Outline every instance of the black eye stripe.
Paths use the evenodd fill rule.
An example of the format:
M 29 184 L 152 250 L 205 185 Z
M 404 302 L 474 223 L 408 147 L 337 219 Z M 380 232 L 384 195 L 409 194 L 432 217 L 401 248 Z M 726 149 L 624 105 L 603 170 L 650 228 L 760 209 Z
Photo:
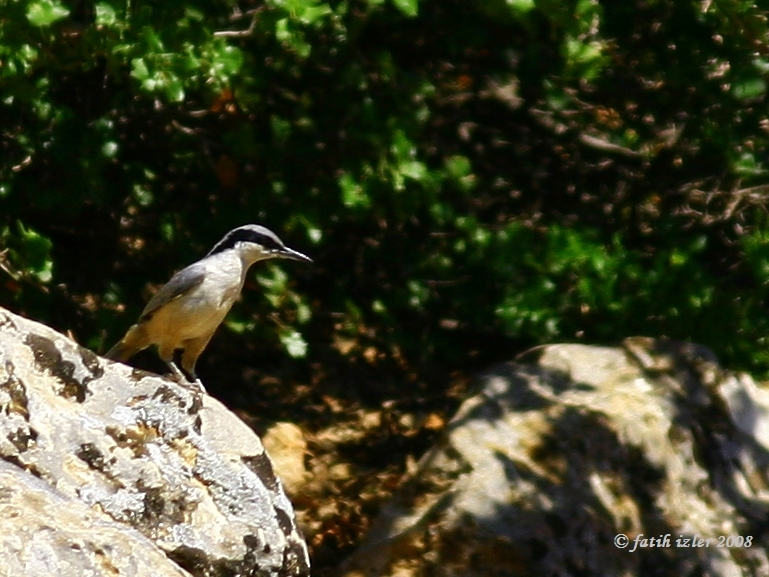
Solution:
M 209 253 L 208 256 L 233 248 L 239 242 L 249 241 L 259 244 L 268 250 L 278 250 L 284 248 L 276 239 L 269 235 L 250 228 L 240 228 L 229 232 Z
M 255 242 L 257 242 L 264 247 L 271 250 L 276 250 L 282 248 L 280 244 L 270 237 L 262 234 L 259 234 L 255 237 L 259 239 Z

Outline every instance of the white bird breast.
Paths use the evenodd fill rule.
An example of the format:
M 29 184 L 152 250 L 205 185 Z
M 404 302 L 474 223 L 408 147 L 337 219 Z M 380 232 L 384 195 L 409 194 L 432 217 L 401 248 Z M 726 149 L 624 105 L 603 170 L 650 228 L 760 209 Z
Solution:
M 194 338 L 213 333 L 225 317 L 241 292 L 246 271 L 239 257 L 231 253 L 221 253 L 206 259 L 212 262 L 204 262 L 206 269 L 203 282 L 176 301 L 175 306 L 169 307 L 170 321 L 173 325 L 182 328 L 183 334 L 178 336 L 183 339 Z

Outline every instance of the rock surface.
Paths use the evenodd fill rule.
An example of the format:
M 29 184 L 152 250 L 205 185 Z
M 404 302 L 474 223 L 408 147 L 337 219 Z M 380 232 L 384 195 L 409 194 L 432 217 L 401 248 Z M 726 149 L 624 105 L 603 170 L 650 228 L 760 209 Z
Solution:
M 149 577 L 189 577 L 190 574 L 168 559 L 158 547 L 138 532 L 112 520 L 107 516 L 90 508 L 82 502 L 59 493 L 50 485 L 16 466 L 0 460 L 0 576 L 39 576 L 80 577 L 87 575 L 94 577 L 134 576 Z
M 308 576 L 309 562 L 305 541 L 296 525 L 293 509 L 256 434 L 216 400 L 159 377 L 99 357 L 48 328 L 0 309 L 0 454 L 3 460 L 36 476 L 56 492 L 55 498 L 87 505 L 93 517 L 137 530 L 191 575 Z M 0 566 L 9 567 L 5 559 L 0 559 Z
M 481 393 L 467 400 L 447 428 L 446 438 L 421 459 L 415 472 L 381 513 L 361 547 L 343 566 L 344 575 L 395 576 L 423 575 L 477 577 L 503 576 L 642 575 L 735 577 L 768 575 L 766 520 L 769 507 L 769 393 L 746 376 L 721 370 L 711 352 L 699 346 L 633 337 L 618 349 L 577 345 L 549 345 L 528 353 L 514 363 L 503 365 L 480 380 Z M 708 540 L 709 546 L 691 547 L 697 538 Z
M 305 465 L 305 458 L 308 452 L 307 444 L 302 429 L 293 423 L 283 422 L 278 422 L 265 431 L 262 437 L 262 442 L 271 459 L 276 474 L 280 479 L 288 495 L 292 497 L 297 496 L 305 485 L 310 474 Z

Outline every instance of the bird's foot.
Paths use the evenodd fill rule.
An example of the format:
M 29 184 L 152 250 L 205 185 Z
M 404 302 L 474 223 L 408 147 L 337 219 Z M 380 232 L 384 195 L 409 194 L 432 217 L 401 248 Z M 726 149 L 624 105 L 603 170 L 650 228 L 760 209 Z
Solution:
M 190 390 L 199 393 L 207 394 L 207 391 L 201 380 L 196 375 L 193 379 L 181 373 L 172 372 L 166 374 L 165 377 Z
M 205 387 L 200 379 L 196 377 L 194 381 L 189 381 L 181 382 L 182 386 L 184 386 L 198 393 L 207 394 Z

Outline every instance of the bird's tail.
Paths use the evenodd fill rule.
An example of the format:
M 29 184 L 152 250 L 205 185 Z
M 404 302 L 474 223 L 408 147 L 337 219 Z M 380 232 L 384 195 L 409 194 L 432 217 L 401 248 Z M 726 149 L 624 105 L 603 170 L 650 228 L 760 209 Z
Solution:
M 139 325 L 133 325 L 122 339 L 103 356 L 109 359 L 124 362 L 131 358 L 134 355 L 149 346 L 145 332 Z

